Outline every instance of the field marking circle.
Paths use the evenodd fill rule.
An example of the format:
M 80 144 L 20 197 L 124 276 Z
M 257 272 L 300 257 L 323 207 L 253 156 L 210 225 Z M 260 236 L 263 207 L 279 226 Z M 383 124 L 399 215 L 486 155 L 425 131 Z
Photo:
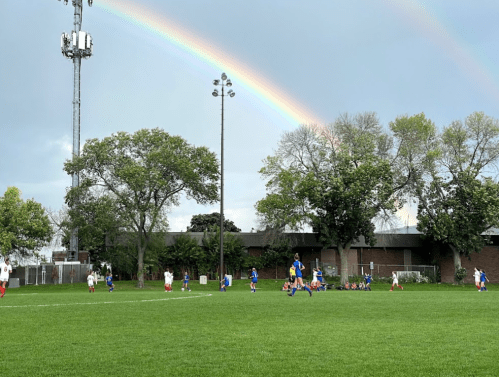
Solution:
M 76 303 L 49 304 L 29 305 L 1 305 L 0 303 L 0 308 L 18 308 L 39 307 L 55 307 L 62 306 L 85 305 L 89 305 L 112 304 L 131 303 L 152 302 L 156 302 L 172 300 L 190 299 L 193 298 L 209 297 L 213 294 L 208 294 L 206 295 L 202 295 L 179 297 L 171 297 L 159 299 L 130 300 L 124 301 L 112 301 L 98 302 Z

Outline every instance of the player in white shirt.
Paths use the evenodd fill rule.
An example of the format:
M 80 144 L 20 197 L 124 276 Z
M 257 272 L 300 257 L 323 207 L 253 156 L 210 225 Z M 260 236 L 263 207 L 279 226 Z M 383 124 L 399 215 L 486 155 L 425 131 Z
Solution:
M 1 282 L 0 291 L 0 297 L 1 299 L 4 295 L 6 290 L 6 285 L 9 279 L 9 274 L 12 273 L 12 266 L 10 265 L 10 261 L 8 257 L 6 257 L 4 262 L 0 264 L 0 284 Z
M 90 293 L 95 292 L 94 283 L 94 277 L 92 273 L 92 271 L 88 271 L 87 281 Z
M 393 281 L 392 286 L 390 290 L 390 292 L 393 291 L 395 285 L 402 290 L 403 290 L 403 287 L 398 284 L 398 279 L 396 274 L 395 271 L 392 271 L 392 277 Z
M 481 275 L 479 270 L 478 270 L 475 266 L 474 271 L 475 284 L 478 290 L 480 291 L 481 286 L 480 285 L 480 275 Z
M 317 276 L 317 270 L 315 267 L 313 270 L 313 279 L 311 283 L 311 288 L 313 289 L 317 289 L 317 292 L 319 292 L 318 286 L 319 284 Z
M 165 280 L 165 292 L 170 292 L 171 290 L 171 286 L 173 278 L 173 274 L 170 273 L 169 270 L 166 270 L 164 274 Z

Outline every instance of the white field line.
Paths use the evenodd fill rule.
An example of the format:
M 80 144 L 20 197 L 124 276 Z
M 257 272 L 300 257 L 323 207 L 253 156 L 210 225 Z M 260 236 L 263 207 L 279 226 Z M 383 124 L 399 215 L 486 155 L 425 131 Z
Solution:
M 78 303 L 56 304 L 51 304 L 29 305 L 0 305 L 0 308 L 17 308 L 40 307 L 52 307 L 65 306 L 84 305 L 88 305 L 111 304 L 133 303 L 150 302 L 155 302 L 173 300 L 177 300 L 194 298 L 207 297 L 212 296 L 212 294 L 208 294 L 206 295 L 193 296 L 179 297 L 175 297 L 159 299 L 139 300 L 122 301 L 108 302 L 110 301 L 104 302 L 98 302 Z

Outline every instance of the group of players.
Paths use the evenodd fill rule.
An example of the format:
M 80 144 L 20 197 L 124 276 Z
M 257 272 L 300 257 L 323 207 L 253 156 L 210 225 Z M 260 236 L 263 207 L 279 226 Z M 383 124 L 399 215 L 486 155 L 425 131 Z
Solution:
M 93 285 L 97 284 L 97 279 L 92 272 L 93 271 L 87 271 L 87 283 L 89 288 L 89 292 L 91 293 L 95 292 L 95 286 Z M 114 290 L 113 277 L 112 273 L 108 272 L 107 271 L 105 279 L 109 292 L 111 292 Z
M 313 279 L 310 285 L 303 283 L 303 276 L 302 272 L 306 267 L 300 262 L 298 253 L 295 253 L 294 260 L 289 272 L 289 284 L 284 284 L 288 291 L 288 296 L 293 297 L 299 286 L 308 292 L 311 298 L 314 288 L 319 292 L 326 289 L 323 285 L 323 280 L 321 268 L 313 268 Z M 9 274 L 12 273 L 12 267 L 7 256 L 4 261 L 0 265 L 0 298 L 3 298 L 6 290 L 6 285 L 9 279 Z M 485 282 L 489 281 L 483 269 L 478 270 L 475 266 L 474 270 L 475 284 L 479 292 L 486 291 Z M 165 282 L 165 292 L 172 292 L 173 273 L 168 270 L 164 272 Z M 252 268 L 250 286 L 252 294 L 256 292 L 256 285 L 258 281 L 258 274 L 255 268 Z M 87 281 L 90 293 L 95 292 L 94 284 L 98 283 L 92 272 L 88 271 Z M 107 272 L 105 280 L 110 293 L 114 290 L 113 277 L 112 273 Z M 183 279 L 182 291 L 186 290 L 191 291 L 190 287 L 188 286 L 190 278 L 189 274 L 185 272 Z M 220 287 L 221 292 L 226 292 L 226 288 L 230 283 L 226 273 L 221 281 Z M 398 280 L 396 272 L 392 270 L 392 278 L 393 280 L 391 290 L 392 292 L 395 286 L 403 290 L 402 286 L 398 284 Z M 365 281 L 364 290 L 371 290 L 370 285 L 372 278 L 367 272 L 364 277 Z
M 174 276 L 173 272 L 171 272 L 167 269 L 164 273 L 165 282 L 164 289 L 165 287 L 165 292 L 172 292 L 172 285 Z M 182 291 L 186 290 L 190 292 L 191 290 L 189 286 L 190 277 L 187 271 L 184 275 L 183 280 L 183 284 L 181 289 Z
M 488 291 L 486 287 L 485 286 L 485 281 L 489 282 L 488 278 L 487 278 L 484 270 L 480 268 L 480 270 L 475 267 L 474 272 L 475 284 L 479 292 Z

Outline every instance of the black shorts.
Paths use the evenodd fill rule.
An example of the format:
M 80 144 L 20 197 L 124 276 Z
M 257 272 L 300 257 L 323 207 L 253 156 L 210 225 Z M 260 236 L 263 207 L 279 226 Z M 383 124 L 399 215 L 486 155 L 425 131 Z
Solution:
M 289 282 L 292 283 L 294 283 L 296 279 L 296 277 L 294 276 L 290 276 L 289 278 Z

